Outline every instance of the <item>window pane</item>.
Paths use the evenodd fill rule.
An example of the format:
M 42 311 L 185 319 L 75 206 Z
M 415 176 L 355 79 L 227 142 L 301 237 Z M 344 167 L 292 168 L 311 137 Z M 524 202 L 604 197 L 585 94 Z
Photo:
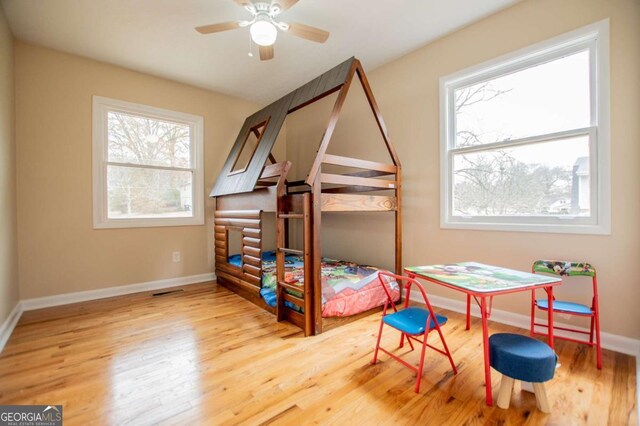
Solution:
M 589 51 L 587 50 L 454 91 L 454 96 L 456 131 L 455 146 L 461 147 L 517 139 L 590 126 Z
M 117 162 L 161 166 L 191 168 L 190 156 L 191 142 L 189 125 L 117 112 L 108 112 L 108 161 Z
M 180 171 L 149 169 L 113 166 L 108 166 L 108 217 L 117 219 L 126 218 L 192 217 L 193 202 L 192 197 L 192 173 L 188 171 Z
M 454 155 L 453 166 L 454 170 L 453 183 L 453 216 L 525 216 L 529 215 L 544 216 L 570 215 L 575 216 L 590 216 L 590 190 L 589 145 L 588 135 L 574 138 L 478 152 Z
M 266 126 L 266 121 L 251 128 L 243 146 L 231 170 L 231 173 L 236 172 L 244 171 L 248 165 L 254 154 L 263 132 Z

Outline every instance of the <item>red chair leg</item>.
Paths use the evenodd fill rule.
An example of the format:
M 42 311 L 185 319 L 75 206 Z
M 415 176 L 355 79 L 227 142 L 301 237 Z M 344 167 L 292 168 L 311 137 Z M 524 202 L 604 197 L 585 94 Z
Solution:
M 532 290 L 531 299 L 531 308 L 530 329 L 530 336 L 533 337 L 534 335 L 534 330 L 535 324 L 534 326 L 535 320 L 535 290 Z
M 457 368 L 454 362 L 451 354 L 449 350 L 443 335 L 439 327 L 437 327 L 437 331 L 439 335 L 444 348 L 446 353 L 448 357 L 453 370 L 454 374 L 457 374 Z
M 591 318 L 590 324 L 590 328 L 589 341 L 593 345 L 594 331 L 595 315 L 594 314 Z
M 597 350 L 597 367 L 598 369 L 602 369 L 602 365 L 601 342 L 600 331 L 599 316 L 599 312 L 596 310 L 594 317 L 595 321 L 596 346 Z
M 423 371 L 425 355 L 426 351 L 427 343 L 428 330 L 424 335 L 423 338 L 423 342 L 418 369 L 417 373 L 416 384 L 415 392 L 419 394 L 420 388 L 422 375 Z
M 411 341 L 411 340 L 407 334 L 406 339 L 410 346 L 412 351 L 415 349 L 412 342 Z
M 401 333 L 401 337 L 400 341 L 399 348 L 403 348 L 404 346 L 404 341 L 405 337 L 410 346 L 412 351 L 414 350 L 414 347 L 412 343 L 410 338 L 407 336 L 405 336 L 405 333 Z
M 600 331 L 599 306 L 598 295 L 597 282 L 597 278 L 594 273 L 593 280 L 593 295 L 592 306 L 593 316 L 595 328 L 596 337 L 597 357 L 597 368 L 600 369 L 602 368 L 601 340 Z
M 372 363 L 372 364 L 376 364 L 377 360 L 378 351 L 379 351 L 380 344 L 384 323 L 381 319 L 380 325 L 379 332 L 373 358 Z

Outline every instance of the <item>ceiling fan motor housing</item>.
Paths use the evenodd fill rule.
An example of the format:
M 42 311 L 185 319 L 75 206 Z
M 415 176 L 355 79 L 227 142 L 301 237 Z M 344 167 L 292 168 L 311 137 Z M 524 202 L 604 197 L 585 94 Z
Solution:
M 295 5 L 300 0 L 234 0 L 236 4 L 243 6 L 253 17 L 249 20 L 232 21 L 206 25 L 196 27 L 196 30 L 202 34 L 208 34 L 240 28 L 249 27 L 251 39 L 254 43 L 260 46 L 260 60 L 268 60 L 273 58 L 273 47 L 278 35 L 278 29 L 294 36 L 320 43 L 324 43 L 329 36 L 329 32 L 303 24 L 281 22 L 276 20 L 280 14 Z M 253 56 L 250 51 L 249 56 Z
M 255 11 L 256 14 L 259 14 L 264 13 L 270 15 L 272 12 L 272 8 L 270 4 L 265 2 L 258 2 L 253 4 Z

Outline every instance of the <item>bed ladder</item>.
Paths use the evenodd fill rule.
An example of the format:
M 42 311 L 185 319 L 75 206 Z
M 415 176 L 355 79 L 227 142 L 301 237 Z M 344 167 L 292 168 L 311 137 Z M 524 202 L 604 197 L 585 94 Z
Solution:
M 278 321 L 288 320 L 304 329 L 305 336 L 314 335 L 313 294 L 313 284 L 312 249 L 313 245 L 312 230 L 312 210 L 311 203 L 312 197 L 311 193 L 284 195 L 279 197 L 277 213 L 277 235 L 276 272 L 277 284 L 276 288 L 277 302 L 276 312 Z M 285 254 L 291 254 L 302 256 L 304 261 L 304 282 L 302 288 L 285 282 Z M 303 250 L 297 250 L 286 247 L 288 228 L 286 221 L 292 219 L 303 220 Z M 285 306 L 285 300 L 302 309 L 303 314 Z M 302 294 L 302 298 L 291 294 L 287 290 Z M 294 210 L 301 207 L 302 212 Z

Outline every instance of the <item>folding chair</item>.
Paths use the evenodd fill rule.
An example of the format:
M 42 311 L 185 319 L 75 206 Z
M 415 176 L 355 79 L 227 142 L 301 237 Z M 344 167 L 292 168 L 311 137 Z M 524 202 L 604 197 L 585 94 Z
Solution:
M 385 272 L 380 272 L 378 277 L 387 297 L 384 307 L 372 363 L 376 365 L 379 349 L 391 357 L 417 373 L 415 392 L 419 393 L 424 362 L 426 346 L 448 357 L 454 373 L 457 374 L 457 370 L 440 328 L 447 322 L 447 318 L 435 313 L 432 308 L 422 285 L 414 279 Z M 383 328 L 385 324 L 400 331 L 401 335 L 399 348 L 403 348 L 405 337 L 413 352 L 414 348 L 412 340 L 422 345 L 419 364 L 417 368 L 379 345 L 380 344 Z M 402 310 L 397 310 L 388 288 L 389 282 L 385 281 L 385 277 L 400 284 L 405 281 L 405 304 Z M 409 306 L 410 294 L 412 285 L 417 286 L 421 293 L 426 307 Z M 444 348 L 444 351 L 427 343 L 427 336 L 433 330 L 437 331 Z M 395 313 L 386 314 L 390 305 Z M 418 339 L 422 335 L 422 340 Z
M 596 271 L 593 266 L 588 263 L 583 263 L 563 261 L 538 260 L 533 263 L 532 270 L 533 273 L 542 273 L 553 274 L 563 276 L 577 276 L 592 277 L 593 294 L 591 306 L 567 301 L 553 300 L 553 312 L 592 318 L 589 332 L 572 328 L 560 327 L 554 325 L 554 330 L 560 330 L 589 335 L 589 340 L 579 340 L 555 335 L 555 339 L 561 339 L 597 347 L 597 368 L 602 369 L 602 362 L 600 332 L 599 308 Z M 530 336 L 543 334 L 535 332 L 535 326 L 548 327 L 548 323 L 541 323 L 535 322 L 535 309 L 548 310 L 548 299 L 535 299 L 535 290 L 532 290 L 531 317 Z M 594 342 L 594 333 L 596 342 Z

